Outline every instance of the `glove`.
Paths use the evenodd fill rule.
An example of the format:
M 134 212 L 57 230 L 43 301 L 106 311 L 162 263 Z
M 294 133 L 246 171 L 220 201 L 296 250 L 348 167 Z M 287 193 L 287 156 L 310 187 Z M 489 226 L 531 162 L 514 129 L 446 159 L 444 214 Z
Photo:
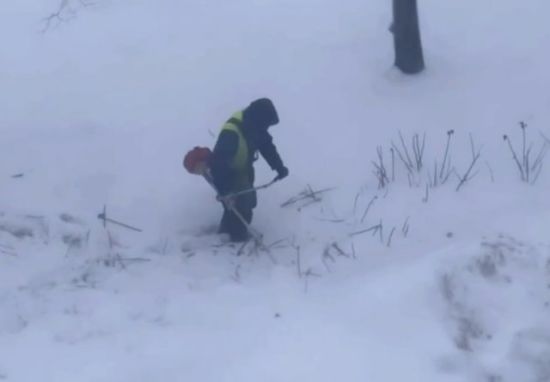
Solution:
M 289 175 L 289 171 L 287 167 L 283 166 L 277 171 L 278 173 L 278 174 L 276 178 L 277 181 L 281 180 L 285 178 Z

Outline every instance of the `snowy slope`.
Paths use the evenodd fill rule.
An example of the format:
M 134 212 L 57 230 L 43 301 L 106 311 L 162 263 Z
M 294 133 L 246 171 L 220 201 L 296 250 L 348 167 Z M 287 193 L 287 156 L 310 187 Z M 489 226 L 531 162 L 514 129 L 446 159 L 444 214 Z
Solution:
M 172 0 L 101 2 L 88 8 L 69 1 L 74 13 L 68 23 L 55 23 L 45 34 L 43 18 L 57 8 L 57 1 L 20 0 L 0 5 L 0 44 L 6 48 L 0 60 L 0 148 L 0 380 L 15 381 L 337 381 L 550 381 L 550 249 L 548 239 L 550 174 L 545 166 L 534 186 L 523 183 L 502 135 L 508 133 L 518 150 L 522 141 L 518 121 L 527 122 L 528 141 L 538 150 L 550 134 L 549 57 L 545 49 L 550 45 L 549 4 L 542 0 L 463 1 L 459 2 L 423 1 L 420 5 L 427 71 L 416 78 L 405 77 L 392 69 L 391 10 L 387 1 L 265 0 L 182 2 Z M 207 184 L 181 169 L 182 154 L 195 145 L 212 145 L 219 126 L 233 112 L 260 95 L 274 98 L 282 121 L 272 132 L 292 176 L 262 193 L 254 224 L 264 235 L 270 251 L 232 247 L 213 234 L 221 210 Z M 389 170 L 391 141 L 399 144 L 399 131 L 408 142 L 414 133 L 426 134 L 425 165 L 410 188 L 403 164 L 396 158 L 395 181 L 381 190 L 373 173 L 377 146 L 382 146 Z M 450 156 L 459 178 L 471 163 L 470 133 L 482 153 L 472 178 L 457 192 L 458 176 L 426 193 L 426 183 L 436 160 L 441 166 L 448 130 L 454 130 Z M 331 188 L 312 204 L 307 199 L 281 209 L 281 205 L 310 186 L 315 190 Z M 96 217 L 106 204 L 109 216 L 144 230 L 140 233 L 101 223 Z M 267 166 L 259 164 L 258 180 L 273 178 Z M 382 230 L 361 232 L 381 223 Z

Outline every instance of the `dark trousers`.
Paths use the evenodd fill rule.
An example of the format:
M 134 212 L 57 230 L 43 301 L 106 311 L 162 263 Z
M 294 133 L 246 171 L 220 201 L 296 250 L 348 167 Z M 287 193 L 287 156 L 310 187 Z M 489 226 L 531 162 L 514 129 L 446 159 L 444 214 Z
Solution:
M 239 218 L 232 210 L 227 208 L 224 205 L 224 212 L 220 224 L 219 233 L 225 233 L 230 235 L 231 241 L 236 242 L 242 242 L 249 239 L 249 233 L 247 228 Z M 248 194 L 237 197 L 235 203 L 235 209 L 249 225 L 252 221 L 253 215 L 253 210 L 256 206 L 256 193 L 255 192 Z

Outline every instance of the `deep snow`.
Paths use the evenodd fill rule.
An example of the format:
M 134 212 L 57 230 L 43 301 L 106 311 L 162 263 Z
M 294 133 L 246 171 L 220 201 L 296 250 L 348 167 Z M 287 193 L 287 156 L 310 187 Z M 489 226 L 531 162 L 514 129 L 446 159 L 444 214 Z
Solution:
M 1 4 L 0 44 L 5 48 L 0 61 L 0 128 L 1 132 L 0 191 L 0 380 L 17 381 L 328 381 L 550 381 L 550 250 L 548 244 L 550 174 L 545 166 L 536 185 L 523 184 L 502 135 L 507 133 L 519 148 L 521 120 L 528 123 L 529 142 L 543 144 L 539 131 L 550 137 L 549 56 L 545 49 L 550 45 L 549 4 L 542 0 L 520 0 L 441 2 L 430 0 L 419 3 L 428 71 L 417 77 L 404 77 L 391 68 L 390 6 L 387 1 L 251 0 L 198 2 L 158 1 L 100 1 L 88 8 L 71 1 L 75 17 L 44 32 L 42 18 L 57 8 L 57 1 L 20 0 Z M 181 169 L 182 154 L 195 145 L 213 145 L 215 133 L 226 118 L 254 98 L 267 95 L 275 100 L 282 121 L 272 132 L 292 176 L 262 193 L 254 226 L 265 234 L 265 244 L 275 243 L 269 253 L 231 247 L 213 233 L 221 211 L 206 183 Z M 408 139 L 415 133 L 427 133 L 425 166 L 418 187 L 409 187 L 403 166 L 397 162 L 397 180 L 381 191 L 372 171 L 378 145 L 383 146 L 388 164 L 390 141 L 398 142 L 399 130 Z M 426 170 L 443 157 L 447 130 L 455 130 L 450 157 L 460 175 L 470 165 L 469 133 L 482 149 L 477 176 L 456 193 L 457 178 L 431 190 L 425 202 Z M 315 205 L 279 207 L 309 186 L 316 189 L 333 188 Z M 145 230 L 142 234 L 103 224 L 96 218 L 106 204 L 109 215 Z M 369 233 L 349 236 L 379 223 L 383 223 L 382 239 Z M 261 163 L 257 178 L 268 180 L 274 175 Z M 363 221 L 364 210 L 376 198 Z

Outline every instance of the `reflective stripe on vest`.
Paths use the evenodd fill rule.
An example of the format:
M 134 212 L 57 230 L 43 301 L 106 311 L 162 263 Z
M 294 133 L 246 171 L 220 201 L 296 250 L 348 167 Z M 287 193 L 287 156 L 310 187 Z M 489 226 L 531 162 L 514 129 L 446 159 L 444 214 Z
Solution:
M 222 131 L 231 131 L 237 134 L 238 138 L 238 146 L 237 151 L 233 159 L 231 166 L 233 169 L 241 173 L 247 172 L 249 165 L 249 150 L 247 141 L 242 132 L 239 126 L 243 119 L 243 112 L 239 111 L 232 116 L 223 126 Z

